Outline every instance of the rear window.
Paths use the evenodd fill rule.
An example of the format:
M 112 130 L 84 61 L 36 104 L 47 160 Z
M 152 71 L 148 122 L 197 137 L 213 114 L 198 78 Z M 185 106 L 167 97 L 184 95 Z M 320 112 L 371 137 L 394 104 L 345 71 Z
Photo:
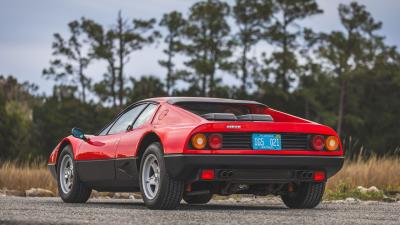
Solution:
M 193 113 L 201 116 L 202 115 L 210 113 L 231 113 L 235 115 L 236 116 L 248 114 L 252 113 L 251 112 L 251 108 L 243 104 L 220 103 L 219 103 L 197 102 L 182 102 L 180 103 L 174 104 L 184 109 Z

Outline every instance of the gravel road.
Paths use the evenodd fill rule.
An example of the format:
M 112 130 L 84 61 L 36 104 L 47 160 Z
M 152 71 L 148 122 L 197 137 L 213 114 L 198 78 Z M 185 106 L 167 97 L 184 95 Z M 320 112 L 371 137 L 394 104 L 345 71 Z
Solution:
M 314 210 L 295 210 L 285 208 L 283 204 L 276 199 L 266 200 L 245 200 L 238 202 L 230 200 L 218 201 L 213 201 L 206 205 L 200 206 L 190 206 L 183 203 L 177 210 L 167 211 L 153 211 L 146 208 L 140 200 L 117 199 L 91 199 L 87 204 L 65 204 L 58 198 L 34 198 L 12 197 L 0 197 L 0 224 L 135 224 L 139 225 L 166 224 L 178 225 L 183 224 L 208 224 L 212 225 L 225 224 L 324 224 L 400 224 L 400 203 L 362 202 L 323 203 Z

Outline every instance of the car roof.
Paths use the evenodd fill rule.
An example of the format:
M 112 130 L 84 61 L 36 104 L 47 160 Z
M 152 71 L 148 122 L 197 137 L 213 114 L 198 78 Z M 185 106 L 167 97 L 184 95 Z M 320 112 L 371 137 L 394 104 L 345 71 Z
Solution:
M 154 98 L 146 99 L 139 102 L 152 101 L 163 103 L 161 102 L 166 102 L 170 104 L 174 104 L 188 102 L 192 102 L 211 103 L 223 103 L 244 104 L 252 104 L 266 106 L 265 104 L 260 103 L 256 101 L 248 100 L 240 100 L 232 99 L 220 98 L 200 97 L 161 97 L 157 98 Z

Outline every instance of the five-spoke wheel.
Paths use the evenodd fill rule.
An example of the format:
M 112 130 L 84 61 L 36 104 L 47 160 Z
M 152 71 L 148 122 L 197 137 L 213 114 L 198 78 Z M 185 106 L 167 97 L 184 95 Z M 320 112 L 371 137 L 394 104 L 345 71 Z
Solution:
M 160 170 L 156 156 L 153 154 L 149 154 L 145 160 L 143 165 L 142 174 L 143 179 L 142 180 L 143 190 L 146 197 L 150 199 L 154 199 L 159 189 L 160 185 Z
M 184 188 L 184 181 L 176 180 L 170 177 L 166 170 L 162 148 L 160 143 L 154 143 L 149 145 L 143 154 L 141 159 L 140 172 L 140 187 L 145 205 L 151 209 L 173 209 L 177 207 L 182 199 Z
M 57 165 L 58 181 L 58 191 L 61 197 L 64 202 L 75 203 L 82 203 L 87 201 L 91 193 L 91 189 L 87 187 L 84 183 L 80 181 L 77 171 L 75 167 L 75 163 L 73 157 L 73 153 L 70 146 L 68 145 L 61 150 Z
M 63 158 L 61 162 L 60 169 L 60 179 L 62 191 L 65 193 L 69 193 L 72 187 L 73 183 L 74 173 L 73 168 L 73 164 L 72 159 L 70 155 L 66 154 Z

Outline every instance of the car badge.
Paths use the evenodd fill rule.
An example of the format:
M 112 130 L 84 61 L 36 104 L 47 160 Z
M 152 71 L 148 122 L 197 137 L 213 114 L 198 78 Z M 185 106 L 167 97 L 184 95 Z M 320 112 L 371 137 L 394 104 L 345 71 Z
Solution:
M 231 129 L 240 129 L 241 127 L 241 125 L 227 125 L 226 128 Z

